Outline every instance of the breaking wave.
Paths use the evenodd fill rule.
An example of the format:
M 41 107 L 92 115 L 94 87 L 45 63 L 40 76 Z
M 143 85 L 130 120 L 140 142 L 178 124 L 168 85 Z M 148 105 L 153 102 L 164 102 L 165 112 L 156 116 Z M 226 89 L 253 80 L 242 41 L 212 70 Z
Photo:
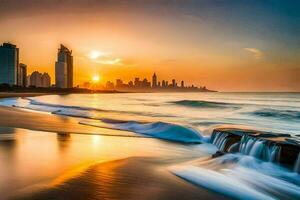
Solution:
M 253 157 L 239 154 L 228 154 L 218 158 L 205 161 L 195 161 L 194 163 L 175 166 L 170 169 L 175 175 L 185 180 L 198 186 L 203 187 L 231 198 L 238 199 L 300 199 L 300 175 L 278 165 L 268 162 L 264 162 Z
M 262 109 L 260 110 L 254 111 L 254 112 L 250 114 L 252 114 L 256 116 L 271 118 L 286 119 L 286 120 L 293 119 L 300 120 L 300 111 L 289 110 L 285 110 L 267 109 Z
M 24 108 L 36 110 L 50 112 L 53 114 L 64 115 L 68 116 L 85 118 L 98 119 L 102 119 L 95 116 L 95 112 L 110 113 L 133 114 L 136 115 L 142 115 L 154 117 L 175 117 L 174 115 L 164 114 L 160 114 L 148 112 L 128 111 L 113 110 L 105 109 L 101 109 L 92 107 L 78 106 L 71 106 L 63 105 L 59 104 L 45 103 L 29 98 L 23 98 L 29 101 L 30 105 L 29 106 L 21 107 Z M 20 107 L 22 106 L 13 105 L 16 107 Z
M 170 123 L 162 122 L 152 122 L 148 123 L 133 121 L 127 121 L 108 119 L 102 119 L 101 121 L 105 123 L 81 122 L 81 124 L 96 126 L 104 128 L 108 128 L 120 130 L 130 131 L 135 133 L 142 134 L 156 138 L 177 142 L 186 143 L 200 143 L 210 140 L 207 138 L 202 136 L 200 132 L 190 127 Z
M 171 103 L 182 106 L 197 108 L 197 107 L 200 108 L 239 108 L 239 106 L 235 104 L 220 102 L 205 101 L 189 100 L 182 100 L 178 101 L 169 102 Z

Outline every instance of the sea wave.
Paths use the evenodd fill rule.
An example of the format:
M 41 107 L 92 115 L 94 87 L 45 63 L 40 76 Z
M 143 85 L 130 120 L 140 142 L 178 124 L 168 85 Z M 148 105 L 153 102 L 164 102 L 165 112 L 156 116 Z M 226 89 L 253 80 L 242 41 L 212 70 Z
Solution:
M 165 122 L 148 122 L 128 121 L 109 119 L 101 119 L 102 123 L 88 122 L 81 122 L 81 124 L 96 126 L 104 128 L 109 128 L 113 129 L 129 131 L 137 133 L 142 134 L 156 138 L 177 142 L 186 143 L 200 143 L 208 141 L 208 138 L 203 137 L 199 131 L 193 128 L 176 124 L 169 123 Z
M 38 108 L 34 108 L 36 110 L 51 112 L 53 114 L 70 116 L 75 117 L 89 118 L 93 119 L 97 119 L 94 114 L 94 112 L 111 113 L 129 114 L 138 115 L 143 115 L 153 117 L 176 117 L 176 116 L 168 114 L 162 114 L 149 112 L 129 111 L 114 110 L 106 109 L 102 109 L 93 107 L 77 106 L 70 106 L 58 104 L 46 103 L 29 98 L 23 98 L 26 99 L 31 103 L 29 104 L 35 106 L 39 106 Z M 26 106 L 23 108 L 33 109 L 32 107 L 28 106 L 26 108 Z
M 236 199 L 300 199 L 300 188 L 299 183 L 300 179 L 299 175 L 280 166 L 269 162 L 264 162 L 249 156 L 238 154 L 228 154 L 224 156 L 206 161 L 196 161 L 181 165 L 174 166 L 170 168 L 170 171 L 177 176 L 185 180 L 194 184 L 222 194 L 228 197 Z
M 35 100 L 30 98 L 25 98 L 28 100 L 29 100 L 31 105 L 44 106 L 49 107 L 56 108 L 60 109 L 58 108 L 74 109 L 80 110 L 93 111 L 99 111 L 104 112 L 108 110 L 99 109 L 90 107 L 74 106 L 68 106 L 59 104 L 55 104 L 45 103 L 38 101 Z
M 300 120 L 300 111 L 290 110 L 285 110 L 267 109 L 259 109 L 261 110 L 257 110 L 249 114 L 252 114 L 256 116 L 263 117 L 274 118 L 290 120 L 290 119 L 294 120 L 292 119 Z
M 182 106 L 197 108 L 238 108 L 240 107 L 236 104 L 227 103 L 223 102 L 203 101 L 193 100 L 180 100 L 178 101 L 174 101 L 170 102 L 170 103 Z

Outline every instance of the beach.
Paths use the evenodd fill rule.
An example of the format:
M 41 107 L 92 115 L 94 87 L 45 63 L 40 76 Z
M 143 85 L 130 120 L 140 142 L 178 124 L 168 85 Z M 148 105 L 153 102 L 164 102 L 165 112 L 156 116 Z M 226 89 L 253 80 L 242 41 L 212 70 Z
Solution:
M 133 200 L 146 199 L 176 199 L 180 200 L 205 198 L 206 199 L 226 199 L 226 198 L 212 193 L 203 189 L 200 189 L 195 186 L 186 183 L 178 178 L 171 175 L 166 169 L 166 163 L 152 158 L 128 158 L 125 159 L 108 162 L 91 166 L 77 177 L 68 180 L 60 185 L 41 191 L 35 194 L 31 194 L 19 199 L 55 199 L 59 200 L 68 199 L 76 199 L 80 200 L 91 199 L 129 199 Z
M 119 155 L 114 158 L 98 158 L 89 159 L 83 158 L 51 175 L 46 177 L 30 180 L 31 184 L 25 186 L 22 179 L 18 182 L 8 187 L 10 179 L 0 188 L 1 194 L 6 190 L 16 190 L 13 194 L 2 195 L 2 199 L 187 199 L 204 198 L 213 199 L 222 197 L 191 185 L 172 175 L 166 167 L 175 161 L 156 158 L 154 155 L 145 154 L 146 157 L 138 156 L 134 154 L 126 153 L 123 155 Z M 93 137 L 93 135 L 100 137 L 112 137 L 135 136 L 133 133 L 125 131 L 118 131 L 88 126 L 80 125 L 78 118 L 50 114 L 18 108 L 0 106 L 0 128 L 0 146 L 7 146 L 4 152 L 11 147 L 5 144 L 12 144 L 15 140 L 10 137 L 6 138 L 8 134 L 31 134 L 33 129 L 33 135 L 53 134 L 59 138 L 60 143 L 68 143 L 68 140 L 78 134 L 82 137 Z M 44 94 L 15 94 L 1 94 L 1 98 L 24 97 L 31 97 L 43 95 Z M 40 149 L 42 153 L 44 149 Z M 39 170 L 46 170 L 42 168 Z
M 2 127 L 25 128 L 23 129 L 37 130 L 49 132 L 73 133 L 84 134 L 105 134 L 105 132 L 110 132 L 107 134 L 113 134 L 114 130 L 104 130 L 100 128 L 91 127 L 84 126 L 79 124 L 79 120 L 71 117 L 54 115 L 50 113 L 45 113 L 26 110 L 26 109 L 0 106 L 0 126 Z M 15 97 L 19 98 L 40 96 L 49 95 L 44 93 L 0 93 L 0 98 L 15 98 Z M 128 135 L 130 136 L 134 134 L 127 132 L 122 132 L 125 136 Z M 117 133 L 120 134 L 120 132 Z
M 272 199 L 276 197 L 290 199 L 299 198 L 300 177 L 293 169 L 293 165 L 286 169 L 273 162 L 270 155 L 279 152 L 277 148 L 266 145 L 270 142 L 246 140 L 241 153 L 228 153 L 228 147 L 240 139 L 233 130 L 227 138 L 229 132 L 222 127 L 244 126 L 251 127 L 255 124 L 256 130 L 271 130 L 269 125 L 283 134 L 287 129 L 295 131 L 290 139 L 297 137 L 298 119 L 294 114 L 298 109 L 298 101 L 293 100 L 299 94 L 279 94 L 275 100 L 273 94 L 198 94 L 191 93 L 183 99 L 181 94 L 154 94 L 125 93 L 121 94 L 75 94 L 61 95 L 21 94 L 19 99 L 16 94 L 5 94 L 0 100 L 0 188 L 1 198 L 6 200 L 57 199 L 211 199 L 237 199 L 241 196 L 253 199 Z M 293 102 L 283 110 L 282 100 Z M 269 157 L 265 158 L 265 154 L 263 149 L 270 151 Z M 298 166 L 296 153 L 293 161 Z M 217 130 L 212 137 L 210 130 Z M 248 95 L 256 97 L 249 101 Z M 272 110 L 266 106 L 273 104 Z M 269 184 L 276 181 L 276 185 Z M 288 111 L 293 107 L 293 112 Z M 263 159 L 269 159 L 266 163 Z

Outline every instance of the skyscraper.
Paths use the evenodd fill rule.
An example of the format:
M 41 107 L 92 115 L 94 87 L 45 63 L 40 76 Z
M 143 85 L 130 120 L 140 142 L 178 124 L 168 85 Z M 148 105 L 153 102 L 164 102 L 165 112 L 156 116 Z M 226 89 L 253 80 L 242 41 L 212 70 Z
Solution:
M 15 45 L 8 43 L 3 43 L 2 47 L 1 45 L 0 48 L 0 84 L 3 83 L 5 83 L 11 85 L 17 85 L 18 74 L 19 56 L 19 50 Z
M 181 84 L 181 88 L 184 88 L 184 81 L 182 79 Z
M 174 87 L 175 89 L 176 85 L 176 80 L 174 79 L 172 79 L 172 87 Z
M 141 86 L 141 82 L 139 78 L 135 78 L 134 83 L 135 88 L 136 87 L 140 87 Z
M 43 74 L 37 71 L 34 71 L 30 76 L 29 81 L 30 79 L 30 81 L 29 85 L 32 86 L 38 87 L 42 87 L 46 88 L 51 86 L 51 78 L 48 73 L 43 73 Z
M 48 73 L 43 73 L 41 77 L 41 87 L 43 87 L 47 88 L 51 86 L 51 79 Z
M 18 77 L 17 81 L 19 86 L 26 87 L 27 85 L 27 65 L 26 65 L 22 63 L 20 63 L 18 69 Z
M 71 52 L 68 48 L 61 44 L 60 49 L 58 49 L 58 54 L 57 61 L 55 65 L 55 83 L 56 87 L 65 88 L 72 88 L 73 86 L 73 61 L 72 50 Z
M 157 77 L 155 72 L 152 77 L 152 88 L 156 88 L 157 86 Z
M 42 79 L 41 81 L 42 74 L 37 71 L 34 71 L 30 76 L 30 86 L 41 87 L 42 87 Z
M 166 81 L 164 80 L 162 80 L 162 86 L 163 88 L 166 87 Z

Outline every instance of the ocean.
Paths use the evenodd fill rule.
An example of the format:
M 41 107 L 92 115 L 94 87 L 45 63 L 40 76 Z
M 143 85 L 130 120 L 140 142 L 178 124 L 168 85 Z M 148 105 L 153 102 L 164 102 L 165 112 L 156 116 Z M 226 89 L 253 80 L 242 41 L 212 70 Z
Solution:
M 300 93 L 123 93 L 119 94 L 82 94 L 60 95 L 51 95 L 20 99 L 1 100 L 0 105 L 12 105 L 29 109 L 54 113 L 56 114 L 103 120 L 111 119 L 118 120 L 122 120 L 138 124 L 145 121 L 154 123 L 161 122 L 181 124 L 183 126 L 191 126 L 203 132 L 210 127 L 222 125 L 241 125 L 253 127 L 257 129 L 294 134 L 300 134 Z
M 251 141 L 250 149 L 236 153 L 231 153 L 212 159 L 211 157 L 221 145 L 216 142 L 211 142 L 211 132 L 214 128 L 225 127 L 235 127 L 259 130 L 277 134 L 278 133 L 289 134 L 296 138 L 300 135 L 300 93 L 219 93 L 130 93 L 96 94 L 47 95 L 36 97 L 0 99 L 0 105 L 16 107 L 35 111 L 51 113 L 57 115 L 76 117 L 83 126 L 90 126 L 132 132 L 137 137 L 126 140 L 132 140 L 130 149 L 136 149 L 131 146 L 137 146 L 139 150 L 145 145 L 145 155 L 149 155 L 153 146 L 153 155 L 162 159 L 172 160 L 166 169 L 173 177 L 178 177 L 183 181 L 226 197 L 238 199 L 300 199 L 300 177 L 296 169 L 291 169 L 270 160 L 264 160 L 257 156 L 260 151 L 264 151 L 265 146 L 260 142 Z M 128 152 L 127 157 L 136 156 L 134 152 Z M 299 161 L 295 161 L 295 167 L 300 167 L 300 155 Z M 143 157 L 143 150 L 138 155 Z M 57 161 L 53 161 L 53 165 L 57 165 Z M 111 136 L 118 137 L 118 133 Z M 16 140 L 23 140 L 17 136 Z M 12 165 L 19 166 L 17 162 Z M 87 157 L 84 153 L 81 157 Z M 96 156 L 98 160 L 102 156 Z M 86 142 L 87 146 L 92 145 Z M 158 143 L 154 141 L 163 141 Z

